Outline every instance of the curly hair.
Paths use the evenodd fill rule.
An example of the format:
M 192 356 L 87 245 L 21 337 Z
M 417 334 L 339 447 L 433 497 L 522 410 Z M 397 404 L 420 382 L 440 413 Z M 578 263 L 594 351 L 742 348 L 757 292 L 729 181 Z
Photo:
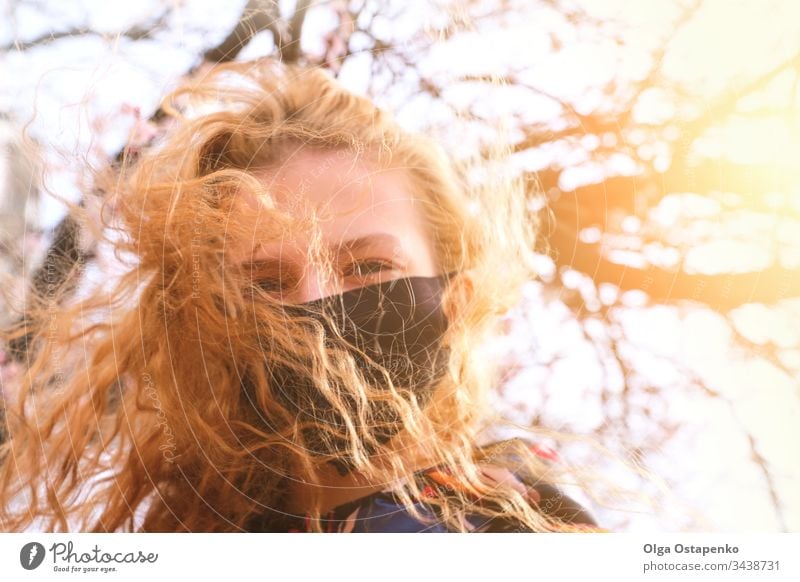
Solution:
M 524 531 L 573 531 L 572 525 L 541 512 L 515 488 L 487 479 L 478 463 L 513 458 L 515 469 L 534 478 L 558 479 L 558 468 L 536 455 L 524 439 L 510 439 L 498 454 L 480 444 L 486 428 L 501 422 L 491 410 L 489 394 L 497 381 L 497 369 L 475 353 L 517 300 L 522 283 L 536 277 L 533 259 L 538 222 L 525 179 L 506 176 L 486 182 L 469 178 L 475 160 L 455 162 L 433 138 L 408 132 L 369 99 L 350 93 L 321 69 L 258 61 L 220 65 L 175 90 L 161 104 L 171 122 L 167 134 L 119 167 L 99 171 L 94 183 L 103 196 L 102 227 L 94 229 L 125 266 L 124 273 L 84 296 L 62 299 L 42 298 L 27 321 L 33 355 L 7 418 L 9 438 L 0 451 L 0 524 L 12 532 L 36 525 L 51 531 L 247 531 L 254 517 L 285 508 L 288 480 L 319 483 L 319 459 L 308 452 L 307 431 L 344 443 L 357 471 L 375 482 L 394 484 L 398 497 L 421 522 L 431 517 L 418 512 L 413 500 L 422 493 L 408 480 L 410 443 L 431 462 L 446 467 L 466 485 L 433 500 L 440 519 L 455 531 L 463 531 L 466 512 L 516 519 Z M 378 167 L 401 169 L 412 181 L 441 270 L 458 272 L 442 298 L 457 314 L 445 336 L 450 356 L 431 402 L 422 407 L 384 374 L 390 389 L 379 395 L 393 407 L 403 435 L 376 455 L 367 454 L 376 437 L 370 428 L 369 401 L 377 397 L 351 353 L 324 339 L 318 326 L 303 326 L 286 317 L 278 300 L 257 290 L 230 256 L 231 242 L 254 236 L 230 217 L 244 193 L 270 201 L 270 192 L 257 173 L 277 166 L 298 147 L 347 152 Z M 277 396 L 281 388 L 267 372 L 263 362 L 275 362 L 312 378 L 322 397 L 349 417 L 342 427 L 300 418 Z M 265 204 L 265 236 L 278 235 L 288 228 L 311 228 Z M 312 523 L 318 523 L 320 507 L 311 508 Z M 134 518 L 138 511 L 145 517 L 137 529 Z M 487 503 L 475 507 L 475 493 Z

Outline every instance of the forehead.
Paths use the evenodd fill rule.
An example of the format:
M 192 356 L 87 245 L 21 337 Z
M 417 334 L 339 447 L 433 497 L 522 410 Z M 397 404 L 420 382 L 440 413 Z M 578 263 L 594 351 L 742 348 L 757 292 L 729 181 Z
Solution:
M 411 242 L 415 239 L 426 238 L 420 199 L 416 198 L 411 179 L 406 171 L 396 168 L 381 168 L 367 158 L 358 158 L 349 151 L 302 148 L 292 152 L 278 165 L 260 171 L 255 174 L 269 193 L 271 201 L 248 199 L 240 216 L 241 220 L 252 223 L 254 228 L 264 220 L 265 207 L 273 204 L 280 212 L 313 224 L 325 243 L 334 245 L 340 241 L 380 233 Z M 301 241 L 312 233 L 296 232 L 291 235 Z
M 306 213 L 313 211 L 331 211 L 338 214 L 350 211 L 366 211 L 390 204 L 407 207 L 412 200 L 411 184 L 406 173 L 398 169 L 381 168 L 369 160 L 342 149 L 333 151 L 307 148 L 302 148 L 295 151 L 278 166 L 264 170 L 259 175 L 272 194 L 279 209 L 295 214 Z

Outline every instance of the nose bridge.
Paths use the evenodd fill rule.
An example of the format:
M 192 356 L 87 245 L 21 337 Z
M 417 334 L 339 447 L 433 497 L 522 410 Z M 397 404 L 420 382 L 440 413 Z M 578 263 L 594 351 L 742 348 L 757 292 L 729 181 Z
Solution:
M 333 267 L 329 254 L 330 250 L 325 245 L 307 234 L 298 236 L 292 236 L 288 245 L 290 248 L 284 247 L 283 251 L 291 256 L 289 262 L 293 263 L 292 268 L 296 285 L 293 290 L 290 302 L 295 303 L 306 303 L 336 293 L 337 280 L 335 276 L 326 277 L 326 265 Z
M 318 267 L 311 265 L 307 265 L 302 275 L 298 289 L 298 297 L 296 298 L 299 303 L 305 303 L 320 298 L 324 292 L 323 283 L 320 279 L 320 275 Z
M 308 302 L 334 294 L 336 291 L 336 281 L 331 278 L 325 276 L 325 270 L 318 262 L 313 262 L 306 265 L 297 290 L 298 295 L 296 299 L 300 303 Z

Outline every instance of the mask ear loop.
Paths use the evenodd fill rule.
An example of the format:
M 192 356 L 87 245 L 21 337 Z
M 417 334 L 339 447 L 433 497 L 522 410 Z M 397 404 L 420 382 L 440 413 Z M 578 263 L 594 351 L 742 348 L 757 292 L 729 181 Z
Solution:
M 446 282 L 449 282 L 458 275 L 459 275 L 463 272 L 459 269 L 455 269 L 457 270 L 452 270 L 439 276 L 441 278 Z

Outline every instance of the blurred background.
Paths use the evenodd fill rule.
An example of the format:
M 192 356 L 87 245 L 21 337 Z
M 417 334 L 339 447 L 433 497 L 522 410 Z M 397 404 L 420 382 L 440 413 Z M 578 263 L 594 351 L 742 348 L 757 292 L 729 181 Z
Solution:
M 538 278 L 525 286 L 521 303 L 505 318 L 505 335 L 486 347 L 502 360 L 504 373 L 494 401 L 507 417 L 519 422 L 590 436 L 613 451 L 633 451 L 636 461 L 662 478 L 682 508 L 652 484 L 620 469 L 581 442 L 559 444 L 559 455 L 596 468 L 605 477 L 663 500 L 659 512 L 624 512 L 611 507 L 591 507 L 601 524 L 617 531 L 800 531 L 800 4 L 794 1 L 635 0 L 294 0 L 141 0 L 133 3 L 98 0 L 4 0 L 0 2 L 0 277 L 21 304 L 29 286 L 55 291 L 61 272 L 75 264 L 84 270 L 85 286 L 108 278 L 113 262 L 84 238 L 49 191 L 76 203 L 90 187 L 80 167 L 112 163 L 146 145 L 159 132 L 159 100 L 173 85 L 211 63 L 269 56 L 324 66 L 350 88 L 394 112 L 405 127 L 435 134 L 455 157 L 470 156 L 503 138 L 514 150 L 507 167 L 537 185 L 529 203 L 546 210 Z M 13 376 L 21 372 L 19 353 L 0 345 L 0 386 L 8 397 Z M 13 322 L 12 306 L 1 300 L 0 324 Z

